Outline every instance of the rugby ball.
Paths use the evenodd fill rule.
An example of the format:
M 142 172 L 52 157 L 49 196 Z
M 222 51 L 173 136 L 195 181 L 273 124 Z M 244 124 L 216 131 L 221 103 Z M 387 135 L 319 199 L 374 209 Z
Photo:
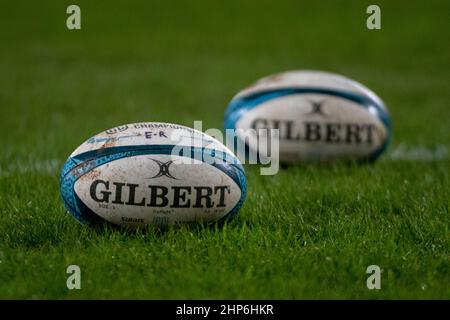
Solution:
M 115 225 L 134 227 L 152 224 L 161 226 L 194 222 L 222 222 L 231 218 L 238 212 L 243 203 L 246 193 L 246 178 L 242 165 L 230 150 L 217 140 L 201 132 L 184 126 L 166 123 L 147 122 L 123 125 L 101 132 L 80 145 L 69 157 L 62 170 L 60 180 L 60 188 L 63 201 L 68 211 L 81 223 L 92 224 L 105 220 Z
M 259 129 L 278 129 L 279 145 L 279 161 L 284 162 L 302 162 L 340 160 L 374 160 L 380 156 L 387 147 L 391 133 L 391 125 L 387 110 L 381 99 L 373 92 L 358 82 L 340 75 L 319 71 L 289 71 L 264 78 L 238 93 L 231 101 L 225 114 L 225 128 L 236 130 L 237 139 L 246 145 L 250 152 L 258 155 L 258 138 L 267 133 Z

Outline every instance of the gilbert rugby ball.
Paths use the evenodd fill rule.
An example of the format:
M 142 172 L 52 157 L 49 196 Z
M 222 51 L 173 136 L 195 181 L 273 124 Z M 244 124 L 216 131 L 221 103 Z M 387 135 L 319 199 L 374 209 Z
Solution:
M 229 219 L 237 213 L 243 203 L 246 193 L 246 179 L 243 167 L 233 153 L 217 140 L 196 130 L 175 124 L 150 122 L 129 124 L 107 130 L 89 139 L 81 145 L 70 155 L 61 172 L 60 183 L 61 194 L 66 208 L 79 222 L 90 224 L 105 220 L 115 225 L 135 227 L 151 224 L 162 225 L 196 222 L 221 222 Z
M 231 101 L 225 115 L 225 129 L 257 129 L 255 130 L 236 130 L 237 138 L 247 145 L 247 149 L 254 154 L 258 154 L 258 129 L 279 129 L 279 141 L 280 161 L 287 162 L 346 160 L 374 160 L 380 156 L 386 148 L 390 139 L 391 127 L 387 110 L 381 99 L 373 92 L 358 82 L 339 75 L 318 71 L 289 71 L 264 78 L 238 93 Z

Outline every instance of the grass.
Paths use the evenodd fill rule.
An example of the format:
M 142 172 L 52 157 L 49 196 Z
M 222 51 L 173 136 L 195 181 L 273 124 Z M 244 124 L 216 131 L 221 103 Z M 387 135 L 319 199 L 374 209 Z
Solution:
M 65 27 L 65 9 L 70 2 L 32 4 L 20 1 L 5 5 L 0 12 L 0 71 L 0 112 L 0 298 L 40 299 L 45 298 L 176 298 L 265 298 L 284 299 L 327 298 L 450 299 L 449 135 L 449 43 L 446 39 L 448 4 L 436 1 L 420 2 L 379 2 L 382 12 L 382 31 L 368 31 L 365 27 L 365 2 L 339 3 L 331 1 L 317 3 L 293 1 L 274 2 L 232 1 L 217 3 L 206 1 L 154 2 L 112 2 L 107 6 L 79 0 L 82 13 L 82 31 L 70 32 Z M 373 165 L 351 166 L 301 166 L 284 169 L 274 177 L 260 176 L 258 168 L 247 165 L 248 197 L 237 218 L 223 228 L 175 228 L 162 232 L 153 229 L 133 233 L 107 228 L 93 229 L 80 225 L 65 212 L 59 194 L 58 177 L 61 166 L 72 150 L 88 137 L 106 128 L 135 121 L 166 121 L 192 126 L 194 120 L 203 120 L 204 128 L 221 127 L 223 112 L 229 100 L 239 90 L 261 76 L 288 69 L 322 69 L 341 73 L 360 81 L 376 91 L 389 107 L 394 126 L 393 142 L 387 154 Z M 371 291 L 366 288 L 366 267 L 373 263 L 382 267 L 382 289 Z M 68 290 L 66 269 L 69 264 L 78 264 L 82 271 L 82 290 Z M 392 156 L 401 147 L 412 152 Z M 418 149 L 427 151 L 428 158 L 413 152 Z M 436 149 L 445 151 L 434 157 Z

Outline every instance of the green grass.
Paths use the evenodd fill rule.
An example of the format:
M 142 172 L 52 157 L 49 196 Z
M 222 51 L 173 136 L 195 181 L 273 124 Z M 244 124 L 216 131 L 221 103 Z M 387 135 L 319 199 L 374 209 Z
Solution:
M 449 132 L 450 70 L 448 32 L 449 3 L 441 1 L 377 1 L 382 9 L 382 31 L 368 31 L 365 26 L 367 2 L 234 1 L 214 2 L 208 1 L 146 2 L 116 1 L 101 5 L 86 1 L 77 1 L 82 11 L 82 31 L 72 32 L 65 28 L 65 9 L 70 2 L 19 2 L 2 5 L 0 13 L 0 125 L 0 298 L 271 298 L 278 299 L 329 298 L 450 298 Z M 259 77 L 287 69 L 322 69 L 344 74 L 366 84 L 381 96 L 389 107 L 394 127 L 393 143 L 388 151 L 376 164 L 357 166 L 302 166 L 283 169 L 274 177 L 260 176 L 258 168 L 247 165 L 248 197 L 237 218 L 223 228 L 174 228 L 164 232 L 153 230 L 133 233 L 107 228 L 94 229 L 80 225 L 64 210 L 59 194 L 59 169 L 71 151 L 87 138 L 104 129 L 134 121 L 166 121 L 192 126 L 194 120 L 203 120 L 204 128 L 221 127 L 224 108 L 235 93 Z M 382 289 L 371 291 L 366 288 L 366 267 L 373 263 L 382 267 Z M 82 271 L 82 291 L 66 289 L 66 266 L 78 264 Z M 425 149 L 428 158 L 414 153 L 417 148 Z M 412 152 L 394 156 L 401 146 Z

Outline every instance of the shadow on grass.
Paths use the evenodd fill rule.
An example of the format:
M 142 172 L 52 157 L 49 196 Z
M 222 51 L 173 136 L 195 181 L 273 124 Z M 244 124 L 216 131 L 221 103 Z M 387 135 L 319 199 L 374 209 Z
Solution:
M 108 235 L 112 233 L 128 236 L 147 236 L 162 237 L 170 233 L 184 232 L 188 232 L 200 235 L 204 232 L 214 232 L 221 231 L 225 229 L 238 227 L 242 225 L 248 225 L 244 222 L 237 224 L 233 219 L 228 221 L 219 221 L 211 223 L 208 223 L 200 221 L 185 223 L 179 223 L 171 225 L 159 225 L 149 224 L 145 226 L 131 227 L 125 227 L 116 225 L 106 221 L 99 222 L 93 225 L 85 226 L 81 226 L 79 227 L 89 228 L 96 232 L 99 236 Z

